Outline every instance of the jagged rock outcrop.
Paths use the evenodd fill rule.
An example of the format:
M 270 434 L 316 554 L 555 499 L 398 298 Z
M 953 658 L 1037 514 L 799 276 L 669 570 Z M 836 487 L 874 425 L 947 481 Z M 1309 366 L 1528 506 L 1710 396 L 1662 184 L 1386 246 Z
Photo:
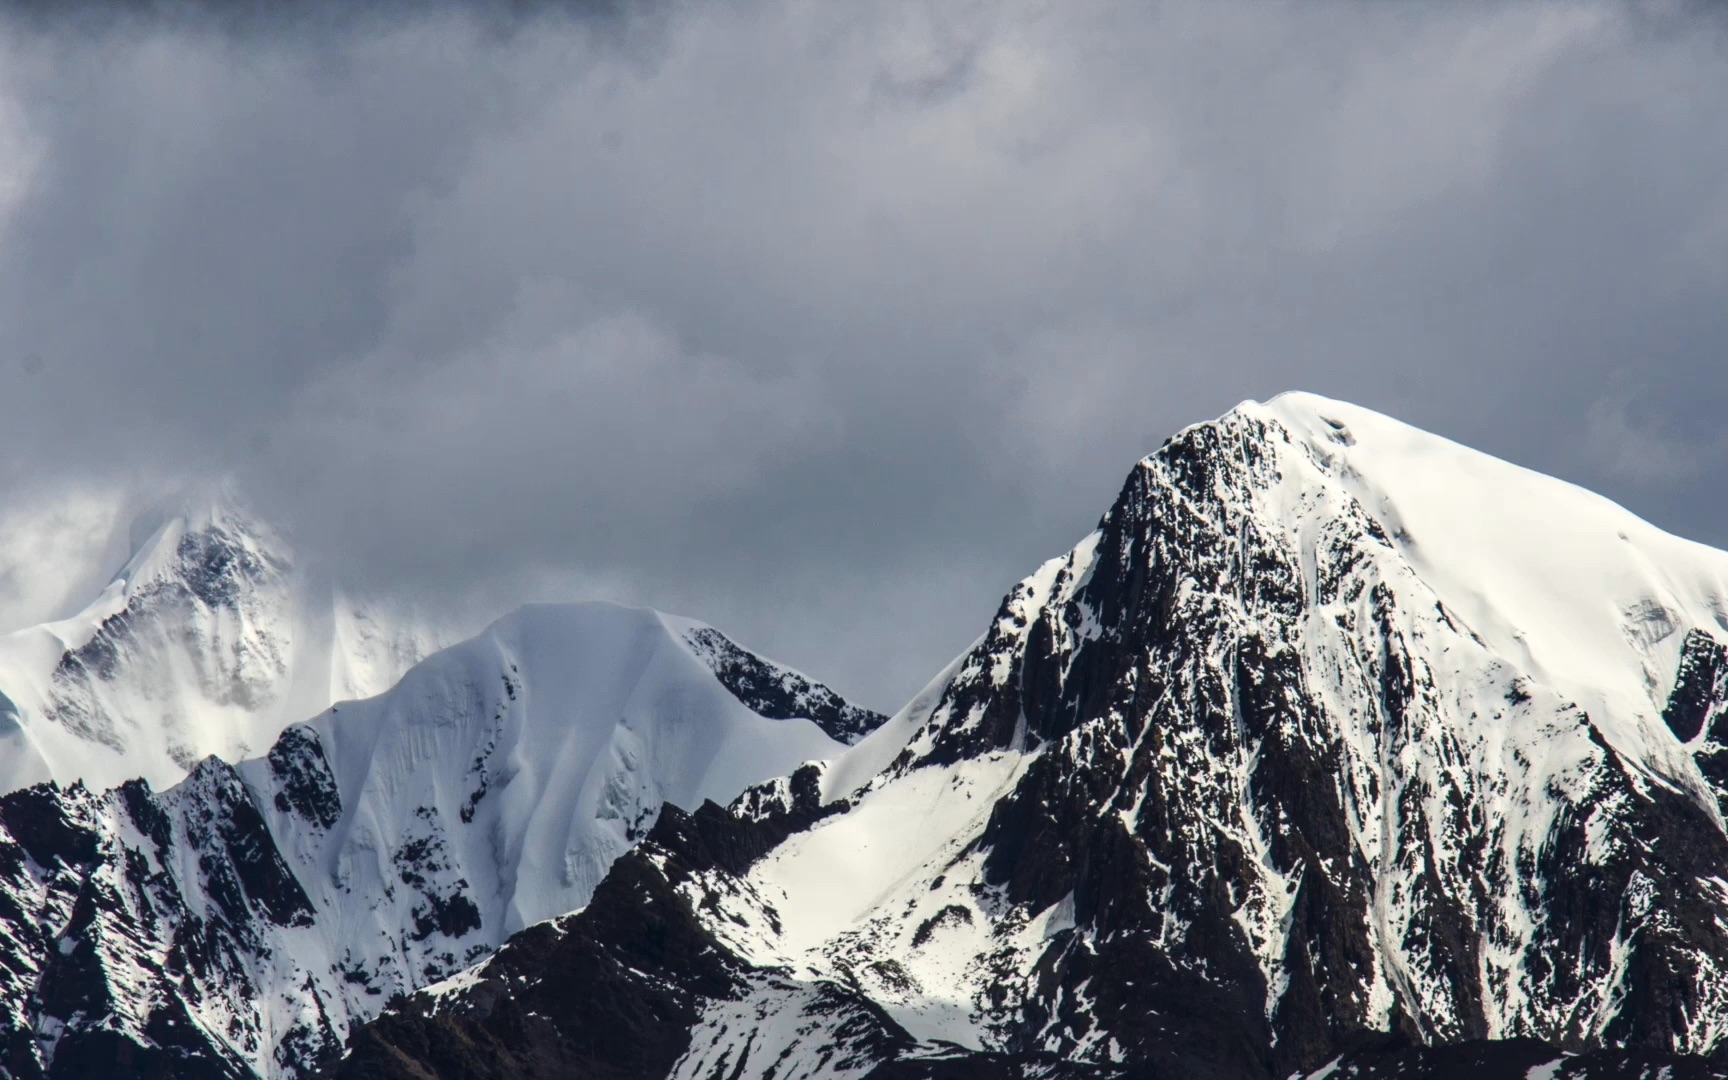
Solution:
M 698 626 L 686 630 L 686 640 L 714 671 L 717 678 L 754 713 L 773 719 L 804 717 L 812 720 L 834 739 L 851 745 L 885 722 L 885 715 L 848 703 L 830 688 L 794 671 L 765 661 L 739 646 L 712 627 Z

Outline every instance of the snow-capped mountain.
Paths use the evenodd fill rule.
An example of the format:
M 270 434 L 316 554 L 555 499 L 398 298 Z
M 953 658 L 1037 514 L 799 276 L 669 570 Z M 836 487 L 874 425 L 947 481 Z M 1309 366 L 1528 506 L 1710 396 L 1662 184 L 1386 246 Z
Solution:
M 1341 402 L 1290 394 L 1182 432 L 1137 466 L 1095 532 L 1012 589 L 981 639 L 896 716 L 842 755 L 749 790 L 728 808 L 673 799 L 642 846 L 617 861 L 584 910 L 527 929 L 486 962 L 404 1000 L 358 1031 L 337 1075 L 359 1077 L 1039 1077 L 1566 1076 L 1719 1075 L 1728 1050 L 1728 555 L 1667 535 L 1601 498 Z
M 784 713 L 787 700 L 817 702 L 849 728 L 884 719 L 848 705 L 824 687 L 740 649 L 710 627 L 649 611 L 589 604 L 522 608 L 473 639 L 432 654 L 383 696 L 343 703 L 284 731 L 267 754 L 232 765 L 207 757 L 180 783 L 158 794 L 141 779 L 97 795 L 85 785 L 32 787 L 0 797 L 0 1064 L 9 1076 L 304 1076 L 335 1059 L 350 1028 L 392 999 L 472 965 L 517 931 L 583 906 L 615 858 L 647 832 L 664 800 L 698 806 L 845 749 L 814 721 Z
M 209 754 L 235 761 L 267 750 L 282 729 L 343 699 L 369 696 L 387 689 L 414 663 L 451 639 L 446 629 L 406 609 L 350 597 L 295 562 L 290 546 L 226 492 L 190 501 L 186 508 L 143 530 L 121 569 L 83 609 L 70 617 L 0 635 L 0 792 L 50 779 L 102 788 L 139 776 L 165 787 Z

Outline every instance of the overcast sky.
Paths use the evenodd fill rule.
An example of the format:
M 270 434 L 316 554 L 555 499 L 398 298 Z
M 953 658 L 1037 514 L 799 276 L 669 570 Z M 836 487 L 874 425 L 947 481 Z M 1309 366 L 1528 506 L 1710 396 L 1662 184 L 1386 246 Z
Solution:
M 1007 586 L 1090 529 L 1134 461 L 1180 427 L 1289 388 L 1341 396 L 1604 492 L 1674 531 L 1728 545 L 1728 20 L 1709 7 L 1682 4 L 838 3 L 746 0 L 728 4 L 376 6 L 360 17 L 328 5 L 11 7 L 0 24 L 0 498 L 16 508 L 230 472 L 303 550 L 368 587 L 499 612 L 522 600 L 602 596 L 697 615 L 877 707 L 894 708 L 982 630 Z

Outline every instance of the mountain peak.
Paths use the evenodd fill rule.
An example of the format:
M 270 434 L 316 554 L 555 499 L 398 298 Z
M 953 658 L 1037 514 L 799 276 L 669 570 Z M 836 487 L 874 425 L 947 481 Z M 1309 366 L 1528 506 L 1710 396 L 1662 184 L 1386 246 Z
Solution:
M 677 1021 L 639 1036 L 666 1042 L 670 1075 L 760 1077 L 830 1054 L 920 1077 L 944 1067 L 1018 1075 L 1290 1077 L 1377 1045 L 1407 1048 L 1422 1068 L 1421 1047 L 1479 1043 L 1524 1069 L 1571 1052 L 1628 1049 L 1674 1064 L 1728 1047 L 1728 892 L 1728 851 L 1715 784 L 1728 724 L 1721 629 L 1725 555 L 1670 537 L 1601 498 L 1344 403 L 1292 394 L 1186 429 L 1136 467 L 1095 531 L 1012 589 L 976 643 L 894 718 L 822 769 L 820 812 L 767 789 L 725 814 L 704 809 L 654 833 L 664 847 L 624 861 L 606 905 L 553 923 L 535 950 L 617 950 L 614 1007 L 644 1013 L 678 986 Z M 437 1044 L 511 1068 L 560 1073 L 499 1050 L 494 1031 L 528 1010 L 569 1046 L 596 1046 L 589 999 L 550 1000 L 503 954 L 443 1005 L 426 999 L 362 1033 L 363 1061 L 440 1076 Z M 675 915 L 681 933 L 708 936 L 702 968 L 657 955 L 619 928 Z
M 179 1075 L 196 1066 L 218 1076 L 311 1075 L 338 1056 L 345 1033 L 391 1000 L 481 960 L 517 931 L 584 906 L 615 860 L 647 836 L 664 802 L 725 803 L 745 789 L 842 749 L 809 718 L 758 713 L 710 665 L 712 638 L 691 642 L 691 621 L 607 603 L 533 604 L 503 616 L 478 636 L 430 655 L 381 696 L 339 703 L 283 732 L 266 755 L 231 764 L 214 755 L 190 764 L 183 780 L 159 794 L 137 780 L 99 795 L 42 784 L 0 798 L 0 937 L 11 944 L 0 971 L 0 1018 L 32 1036 L 6 1058 L 7 1070 L 75 1076 L 109 1054 Z M 732 644 L 727 663 L 853 719 L 864 713 Z M 40 926 L 69 927 L 50 940 Z
M 11 702 L 16 721 L 0 734 L 7 744 L 0 788 L 14 788 L 44 779 L 85 778 L 102 787 L 139 775 L 166 787 L 208 753 L 235 761 L 268 746 L 285 725 L 309 716 L 338 698 L 381 691 L 446 637 L 445 631 L 415 616 L 344 596 L 327 581 L 300 566 L 283 538 L 228 488 L 219 486 L 164 503 L 165 512 L 138 518 L 134 546 L 98 592 L 76 614 L 0 636 L 0 692 Z

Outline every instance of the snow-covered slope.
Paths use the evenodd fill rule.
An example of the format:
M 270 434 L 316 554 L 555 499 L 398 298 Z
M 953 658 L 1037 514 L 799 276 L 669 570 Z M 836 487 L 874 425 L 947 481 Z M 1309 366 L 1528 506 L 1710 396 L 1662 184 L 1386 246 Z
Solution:
M 1013 589 L 981 639 L 908 707 L 836 760 L 750 791 L 729 809 L 667 810 L 645 847 L 618 862 L 586 910 L 534 929 L 479 968 L 411 999 L 360 1031 L 347 1075 L 624 1075 L 743 1078 L 960 1075 L 1282 1077 L 1309 1070 L 1373 1076 L 1466 1062 L 1419 1049 L 1482 1040 L 1507 1074 L 1640 1075 L 1645 1067 L 1708 1068 L 1692 1055 L 1728 1056 L 1728 847 L 1720 809 L 1728 762 L 1728 555 L 1671 537 L 1598 497 L 1341 402 L 1292 394 L 1186 430 L 1138 465 L 1096 531 Z M 561 981 L 573 969 L 593 980 L 579 993 Z
M 591 604 L 525 607 L 473 639 L 433 654 L 382 696 L 340 704 L 284 732 L 267 755 L 232 766 L 210 757 L 161 795 L 139 781 L 98 796 L 82 786 L 31 788 L 0 798 L 0 1029 L 12 1032 L 5 1067 L 14 1075 L 303 1075 L 334 1057 L 350 1025 L 377 1012 L 388 1000 L 461 970 L 528 925 L 583 906 L 612 861 L 645 833 L 663 801 L 729 800 L 747 786 L 844 749 L 808 718 L 765 718 L 724 685 L 691 636 L 719 637 L 711 628 L 649 611 Z M 799 677 L 738 651 L 778 685 Z
M 197 761 L 213 753 L 231 762 L 264 751 L 284 727 L 343 699 L 373 695 L 391 686 L 409 666 L 448 640 L 445 630 L 405 609 L 353 599 L 299 566 L 284 541 L 226 494 L 200 499 L 142 534 L 122 567 L 89 603 L 73 616 L 0 635 L 0 792 L 48 779 L 102 788 L 139 776 L 159 786 L 177 781 Z M 14 574 L 49 574 L 62 566 L 19 566 Z M 90 509 L 90 528 L 101 523 Z

